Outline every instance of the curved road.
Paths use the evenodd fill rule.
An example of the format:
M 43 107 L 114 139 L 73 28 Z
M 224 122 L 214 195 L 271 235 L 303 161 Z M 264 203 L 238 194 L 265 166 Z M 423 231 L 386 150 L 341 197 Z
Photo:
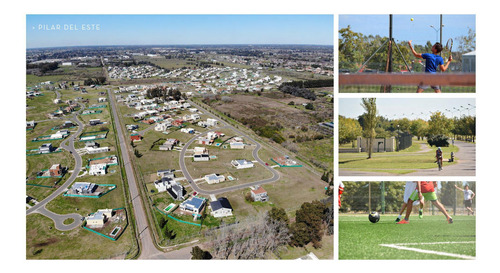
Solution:
M 61 142 L 61 147 L 72 154 L 75 160 L 75 167 L 69 179 L 62 185 L 46 198 L 26 211 L 26 215 L 33 213 L 39 213 L 53 220 L 57 229 L 64 231 L 73 229 L 79 226 L 82 221 L 82 216 L 76 213 L 61 215 L 52 212 L 46 209 L 45 205 L 65 191 L 74 181 L 77 177 L 82 167 L 82 159 L 75 150 L 74 145 L 75 138 L 83 131 L 84 124 L 76 116 L 83 110 L 84 106 L 80 103 L 81 109 L 73 114 L 71 120 L 78 124 L 78 129 L 76 133 L 70 135 L 68 138 Z M 63 224 L 64 220 L 69 218 L 71 218 L 75 221 L 68 225 Z

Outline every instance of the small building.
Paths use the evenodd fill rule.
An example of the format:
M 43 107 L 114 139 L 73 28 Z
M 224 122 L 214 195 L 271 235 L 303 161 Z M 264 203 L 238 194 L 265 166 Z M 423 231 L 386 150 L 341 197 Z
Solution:
M 53 164 L 49 169 L 49 174 L 51 177 L 55 177 L 62 176 L 63 172 L 63 170 L 61 166 L 61 164 Z
M 189 199 L 183 202 L 179 205 L 180 210 L 185 213 L 194 214 L 200 214 L 204 207 L 206 201 L 204 198 L 196 197 L 198 196 L 194 196 Z
M 71 188 L 72 192 L 76 194 L 90 194 L 94 193 L 97 189 L 98 187 L 96 184 L 88 182 L 76 182 Z
M 214 201 L 210 202 L 211 211 L 211 215 L 217 218 L 222 217 L 232 216 L 233 214 L 232 213 L 233 209 L 228 199 L 223 197 L 217 199 L 217 201 Z
M 168 169 L 166 170 L 158 170 L 157 172 L 157 176 L 161 177 L 161 178 L 165 177 L 173 179 L 175 177 L 174 172 L 174 170 Z
M 98 100 L 99 103 L 104 102 L 108 101 L 107 100 L 107 98 L 103 97 L 99 97 Z
M 138 134 L 133 134 L 130 136 L 130 140 L 134 142 L 139 141 L 143 140 L 142 139 L 142 136 Z
M 95 228 L 102 228 L 107 221 L 112 217 L 113 211 L 112 209 L 101 209 L 96 212 L 86 217 L 86 224 L 88 227 Z
M 245 144 L 242 142 L 231 142 L 230 144 L 230 148 L 233 149 L 243 149 L 245 148 Z
M 34 129 L 34 128 L 36 125 L 35 121 L 33 120 L 31 121 L 27 121 L 26 124 L 26 130 L 29 130 Z
M 206 121 L 209 127 L 210 126 L 217 126 L 218 122 L 218 120 L 209 118 L 207 118 L 207 121 Z
M 91 126 L 95 126 L 101 124 L 101 123 L 100 119 L 93 119 L 89 120 L 89 125 Z
M 126 129 L 130 131 L 131 131 L 135 130 L 139 128 L 139 126 L 135 124 L 128 124 L 130 125 L 126 125 Z
M 237 169 L 241 169 L 250 168 L 254 167 L 254 164 L 250 161 L 244 160 L 245 159 L 241 160 L 232 160 L 231 162 L 232 166 L 236 168 Z
M 269 200 L 269 198 L 266 190 L 260 186 L 255 187 L 257 188 L 251 190 L 251 196 L 254 202 L 258 201 L 265 202 Z
M 54 149 L 51 143 L 46 143 L 42 144 L 39 148 L 39 152 L 43 154 L 46 153 L 51 153 Z
M 210 159 L 210 157 L 207 149 L 203 147 L 195 147 L 194 149 L 194 153 L 193 157 L 194 161 L 209 161 Z
M 89 175 L 95 175 L 93 176 L 100 175 L 105 175 L 107 170 L 107 164 L 94 164 L 89 166 Z
M 213 174 L 205 175 L 204 177 L 205 181 L 209 184 L 214 184 L 219 183 L 225 181 L 225 176 L 223 175 L 215 174 L 215 173 Z
M 159 146 L 159 150 L 172 150 L 174 146 L 178 143 L 178 140 L 176 139 L 167 139 L 163 145 Z

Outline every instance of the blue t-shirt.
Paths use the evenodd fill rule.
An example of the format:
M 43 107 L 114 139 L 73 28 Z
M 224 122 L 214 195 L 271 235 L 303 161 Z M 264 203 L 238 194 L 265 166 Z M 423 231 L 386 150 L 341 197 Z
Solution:
M 441 56 L 433 54 L 427 53 L 423 53 L 422 56 L 422 58 L 426 60 L 425 71 L 425 72 L 430 73 L 436 73 L 439 66 L 444 64 L 443 59 Z

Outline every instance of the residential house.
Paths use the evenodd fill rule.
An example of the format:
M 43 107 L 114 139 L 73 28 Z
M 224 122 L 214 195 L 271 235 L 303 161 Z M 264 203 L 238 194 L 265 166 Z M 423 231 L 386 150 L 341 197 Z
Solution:
M 95 126 L 101 124 L 101 123 L 100 119 L 93 119 L 89 120 L 89 125 L 91 126 Z
M 62 176 L 63 172 L 63 170 L 61 166 L 61 164 L 53 164 L 49 169 L 49 175 L 52 177 Z
M 107 164 L 103 163 L 101 164 L 94 164 L 89 166 L 89 175 L 95 175 L 93 176 L 100 175 L 105 175 L 107 171 Z
M 222 217 L 232 216 L 233 214 L 232 213 L 233 209 L 228 199 L 223 197 L 221 197 L 214 201 L 210 202 L 211 211 L 211 215 L 217 218 Z
M 179 142 L 177 139 L 167 139 L 163 145 L 159 146 L 159 150 L 172 150 L 175 145 Z
M 245 144 L 242 142 L 231 142 L 230 144 L 230 148 L 233 149 L 243 149 L 245 148 Z
M 107 100 L 107 98 L 103 97 L 99 97 L 98 100 L 99 103 L 106 102 Z
M 42 144 L 39 148 L 39 152 L 42 153 L 51 153 L 54 149 L 54 148 L 51 143 L 46 143 Z
M 248 161 L 244 159 L 242 160 L 232 160 L 231 163 L 236 169 L 241 169 L 250 168 L 254 167 L 254 164 L 250 161 Z
M 113 210 L 111 209 L 101 209 L 96 212 L 86 217 L 86 224 L 88 227 L 95 228 L 102 228 L 107 221 L 111 218 L 113 214 Z
M 215 174 L 215 173 L 213 174 L 205 175 L 204 177 L 205 181 L 209 184 L 214 184 L 219 183 L 225 181 L 225 176 L 223 175 Z
M 201 214 L 202 211 L 204 207 L 206 200 L 206 199 L 195 196 L 194 196 L 189 199 L 183 202 L 179 205 L 180 210 L 185 213 L 192 214 Z
M 179 201 L 184 199 L 185 190 L 183 186 L 176 182 L 173 178 L 167 177 L 163 177 L 159 180 L 154 182 L 155 187 L 157 188 L 158 192 L 162 192 L 167 191 L 172 198 Z
M 95 192 L 95 189 L 96 191 L 98 187 L 96 184 L 87 182 L 76 182 L 71 188 L 72 192 L 78 194 L 91 194 Z
M 28 130 L 33 129 L 36 125 L 35 121 L 33 120 L 31 121 L 27 121 L 26 124 L 26 129 Z
M 207 149 L 203 147 L 195 147 L 194 150 L 194 156 L 193 154 L 194 161 L 209 161 L 210 157 Z
M 195 133 L 195 130 L 192 128 L 182 128 L 180 131 L 184 133 L 193 134 Z
M 206 121 L 209 127 L 210 126 L 217 126 L 218 122 L 218 120 L 209 118 L 207 118 L 207 121 Z
M 167 177 L 173 179 L 175 177 L 174 172 L 174 170 L 168 169 L 166 170 L 158 170 L 157 172 L 157 176 L 162 177 L 160 178 Z
M 130 136 L 130 140 L 134 142 L 139 141 L 143 140 L 142 139 L 142 136 L 138 134 L 133 134 Z
M 130 125 L 126 125 L 126 129 L 130 131 L 131 131 L 135 130 L 139 128 L 139 126 L 135 124 L 128 124 Z
M 269 198 L 266 190 L 260 186 L 255 187 L 257 188 L 251 190 L 251 196 L 253 200 L 254 201 L 258 201 L 265 202 L 269 200 Z

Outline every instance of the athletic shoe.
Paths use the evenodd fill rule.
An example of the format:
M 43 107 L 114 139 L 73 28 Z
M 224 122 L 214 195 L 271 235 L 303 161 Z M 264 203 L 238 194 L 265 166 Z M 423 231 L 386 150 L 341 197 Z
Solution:
M 400 221 L 396 224 L 409 224 L 409 219 L 408 221 L 404 219 Z
M 453 223 L 453 219 L 451 217 L 447 219 L 448 223 L 451 224 Z
M 395 221 L 397 223 L 401 221 L 402 220 L 398 217 Z
M 419 218 L 422 219 L 423 217 L 423 210 L 419 210 Z

